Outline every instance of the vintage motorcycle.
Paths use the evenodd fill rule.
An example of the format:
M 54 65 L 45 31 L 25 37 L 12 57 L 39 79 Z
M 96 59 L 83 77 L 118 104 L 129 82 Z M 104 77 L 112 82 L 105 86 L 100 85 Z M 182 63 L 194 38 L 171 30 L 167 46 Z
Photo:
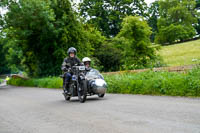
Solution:
M 74 74 L 72 76 L 72 77 L 70 81 L 69 86 L 68 93 L 64 92 L 63 93 L 63 94 L 65 98 L 65 100 L 70 100 L 71 96 L 72 97 L 78 96 L 79 100 L 81 103 L 85 102 L 87 95 L 87 82 L 85 78 L 85 66 L 73 66 L 72 69 L 67 70 Z
M 69 101 L 71 97 L 75 97 L 78 96 L 78 98 L 81 103 L 85 102 L 87 96 L 97 95 L 102 98 L 103 97 L 104 97 L 107 87 L 107 85 L 103 78 L 103 77 L 97 70 L 93 69 L 92 69 L 89 71 L 87 70 L 85 66 L 73 66 L 71 70 L 70 70 L 73 74 L 69 84 L 69 93 L 62 92 L 65 98 L 65 100 Z

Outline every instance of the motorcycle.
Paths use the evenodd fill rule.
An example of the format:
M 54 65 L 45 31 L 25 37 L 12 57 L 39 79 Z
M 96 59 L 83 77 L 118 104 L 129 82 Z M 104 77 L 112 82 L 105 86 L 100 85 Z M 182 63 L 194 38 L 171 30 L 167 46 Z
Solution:
M 72 69 L 70 69 L 68 70 L 72 72 L 70 73 L 73 73 L 72 77 L 69 84 L 69 90 L 68 88 L 69 93 L 63 92 L 63 94 L 65 98 L 65 100 L 69 101 L 71 97 L 79 96 L 78 97 L 78 98 L 81 103 L 85 102 L 87 95 L 87 81 L 85 79 L 85 66 L 73 66 Z
M 103 78 L 103 77 L 97 70 L 93 69 L 89 71 L 87 71 L 85 66 L 73 66 L 71 70 L 70 70 L 73 74 L 71 79 L 69 83 L 69 93 L 63 92 L 63 94 L 65 98 L 65 100 L 69 101 L 72 98 L 70 97 L 74 97 L 78 96 L 79 101 L 82 103 L 84 103 L 86 100 L 87 96 L 97 95 L 101 98 L 103 98 L 105 94 L 107 87 L 107 85 Z

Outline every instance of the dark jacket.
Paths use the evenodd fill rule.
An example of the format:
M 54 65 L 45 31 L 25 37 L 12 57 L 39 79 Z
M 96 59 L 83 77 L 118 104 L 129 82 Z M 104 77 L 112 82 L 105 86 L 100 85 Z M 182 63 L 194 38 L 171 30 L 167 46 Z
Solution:
M 62 71 L 64 71 L 68 69 L 69 68 L 70 68 L 75 65 L 75 64 L 79 66 L 83 64 L 81 62 L 76 56 L 72 58 L 72 57 L 65 58 L 62 64 L 62 68 L 61 66 Z

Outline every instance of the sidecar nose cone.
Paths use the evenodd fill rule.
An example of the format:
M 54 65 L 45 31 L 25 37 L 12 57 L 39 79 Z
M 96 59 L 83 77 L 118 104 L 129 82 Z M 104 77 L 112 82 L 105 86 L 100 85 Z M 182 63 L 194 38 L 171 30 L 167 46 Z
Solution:
M 102 79 L 96 79 L 93 86 L 94 92 L 97 94 L 104 94 L 106 92 L 107 86 L 106 82 Z

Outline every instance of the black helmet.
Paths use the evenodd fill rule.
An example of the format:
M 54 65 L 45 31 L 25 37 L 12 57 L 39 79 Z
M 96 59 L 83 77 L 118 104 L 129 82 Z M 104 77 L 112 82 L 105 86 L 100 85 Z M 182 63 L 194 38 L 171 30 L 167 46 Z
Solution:
M 70 53 L 74 53 L 76 55 L 77 50 L 75 49 L 77 48 L 71 47 L 70 47 L 67 52 L 69 56 Z

